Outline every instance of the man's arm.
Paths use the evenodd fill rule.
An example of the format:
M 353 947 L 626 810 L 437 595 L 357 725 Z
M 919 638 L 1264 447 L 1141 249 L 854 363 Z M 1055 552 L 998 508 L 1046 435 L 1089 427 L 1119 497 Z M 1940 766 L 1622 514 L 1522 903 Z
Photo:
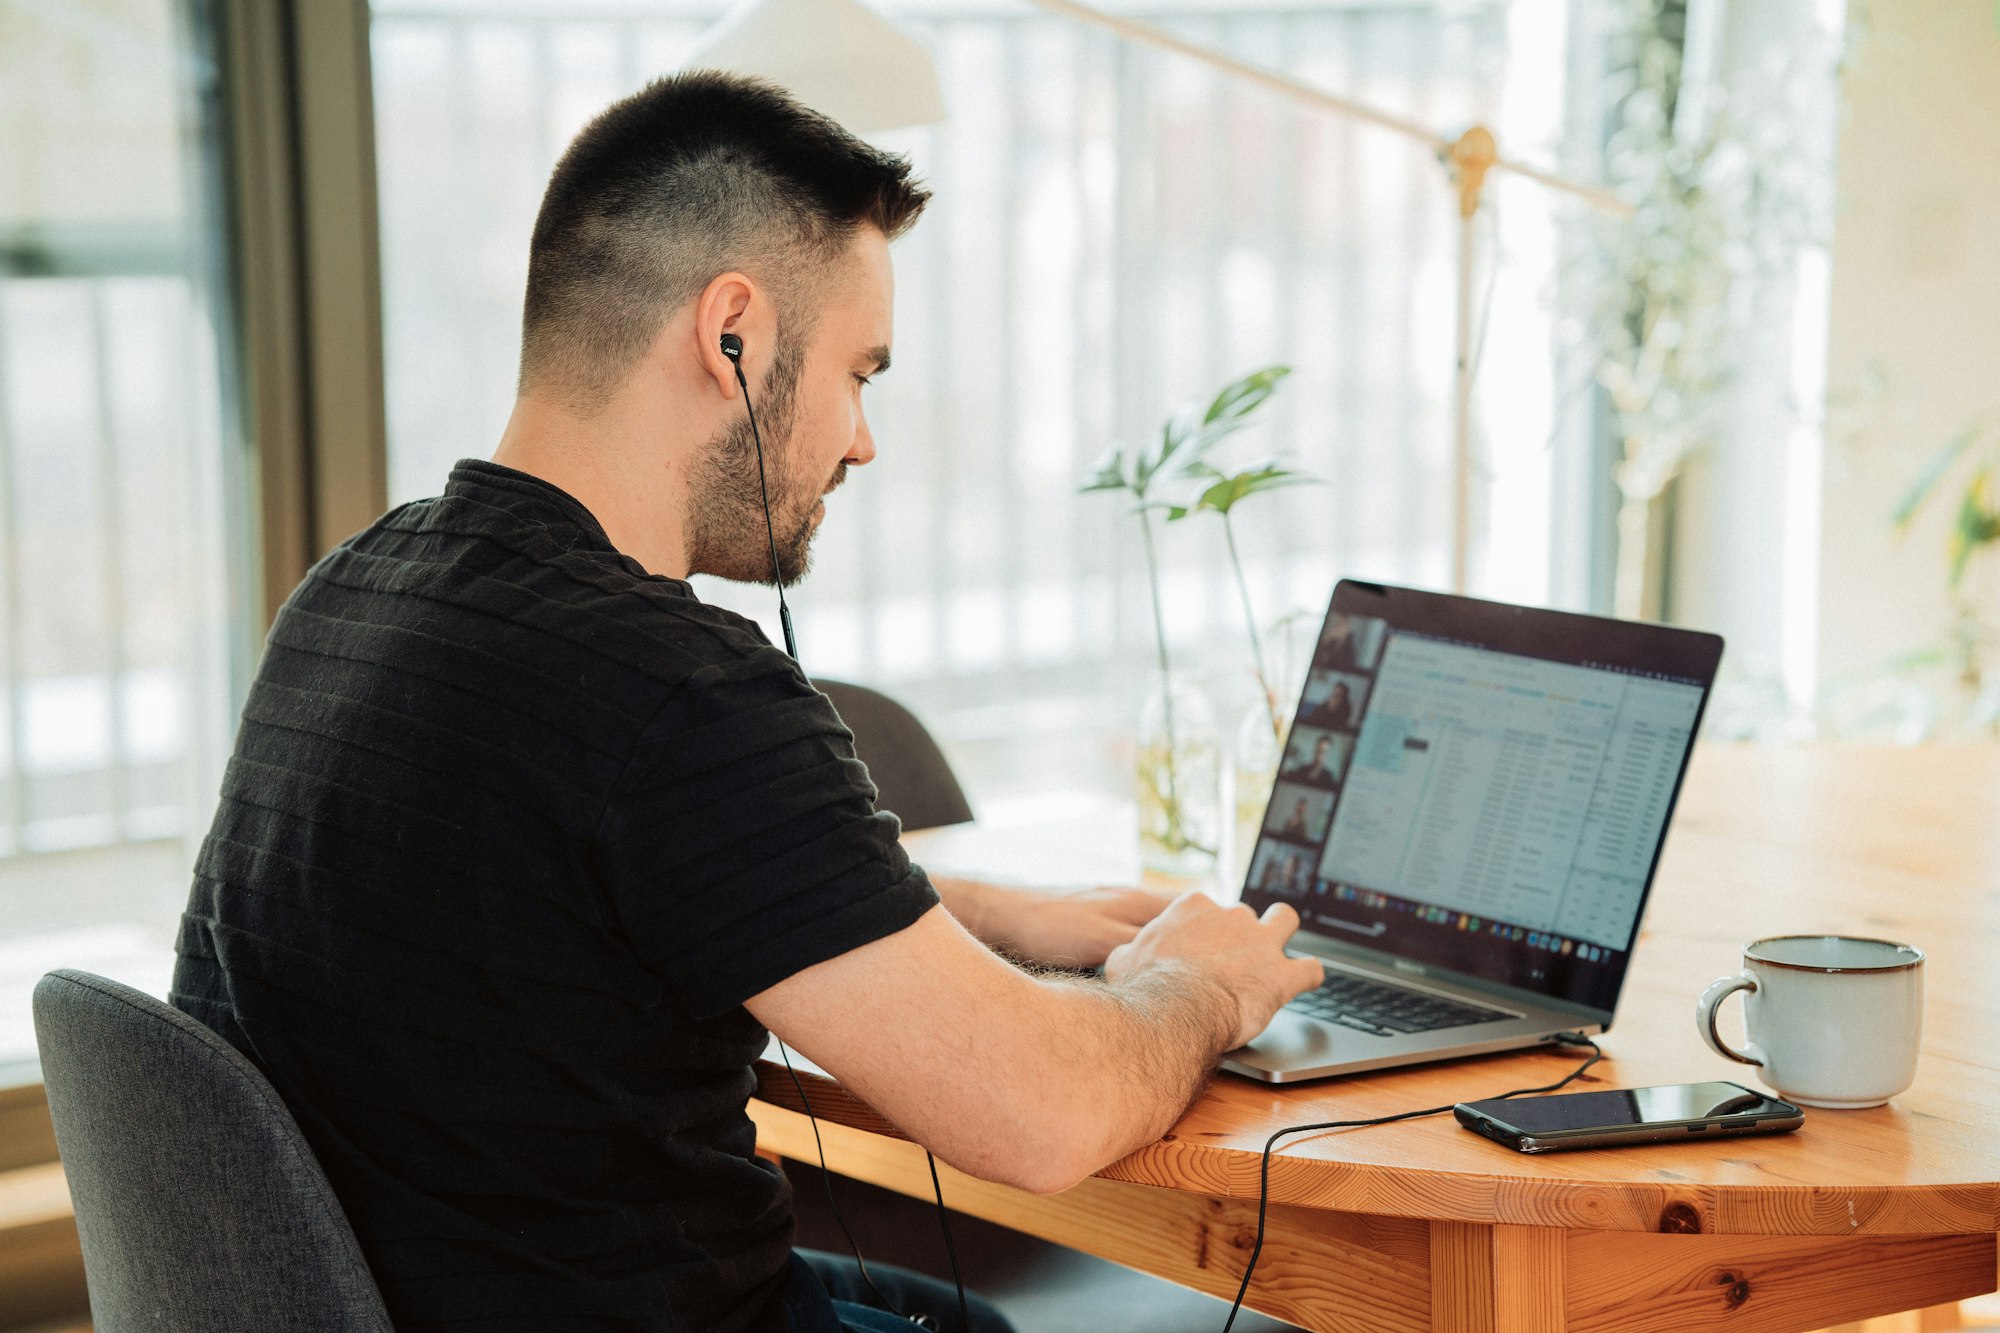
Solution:
M 909 928 L 806 969 L 748 1000 L 752 1014 L 943 1159 L 971 1174 L 1043 1193 L 1061 1191 L 1165 1132 L 1190 1103 L 1220 1054 L 1253 1038 L 1286 1000 L 1322 979 L 1318 960 L 1288 958 L 1282 948 L 1298 924 L 1290 907 L 1276 906 L 1260 922 L 1247 907 L 1223 908 L 1189 893 L 1109 955 L 1104 981 L 1030 975 L 988 950 L 946 911 L 932 909 Z
M 978 940 L 1020 962 L 1070 968 L 1092 968 L 1102 965 L 1114 949 L 1135 939 L 1140 929 L 1166 909 L 1172 897 L 1141 888 L 1099 887 L 1068 892 L 1039 890 L 932 874 L 931 882 L 947 910 Z

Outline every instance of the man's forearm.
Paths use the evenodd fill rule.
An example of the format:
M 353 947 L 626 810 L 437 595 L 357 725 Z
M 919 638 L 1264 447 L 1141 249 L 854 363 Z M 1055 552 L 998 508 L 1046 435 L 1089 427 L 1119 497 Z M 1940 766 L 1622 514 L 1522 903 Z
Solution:
M 1235 1027 L 1236 1002 L 1216 981 L 1190 966 L 1154 965 L 1114 982 L 1044 978 L 1043 984 L 1062 993 L 1054 1009 L 1059 1030 L 1051 1032 L 1053 1105 L 1065 1108 L 1060 1124 L 1073 1152 L 1070 1174 L 1078 1179 L 1161 1137 L 1181 1116 L 1206 1084 L 1220 1055 L 1231 1046 Z
M 995 886 L 978 881 L 941 875 L 931 875 L 931 881 L 947 911 L 974 936 L 990 946 L 994 944 L 992 918 L 996 898 L 1000 890 Z

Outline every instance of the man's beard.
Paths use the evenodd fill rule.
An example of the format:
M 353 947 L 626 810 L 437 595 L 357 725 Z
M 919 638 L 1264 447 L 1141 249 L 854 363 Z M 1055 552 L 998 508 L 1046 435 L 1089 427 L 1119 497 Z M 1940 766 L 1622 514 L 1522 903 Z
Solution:
M 798 343 L 781 338 L 772 366 L 753 404 L 763 441 L 763 473 L 769 496 L 769 529 L 760 481 L 757 447 L 748 413 L 719 432 L 690 468 L 686 539 L 689 570 L 740 582 L 773 584 L 772 546 L 775 542 L 778 579 L 785 586 L 795 585 L 809 569 L 813 518 L 821 494 L 844 480 L 846 465 L 842 462 L 824 487 L 792 473 L 789 448 L 803 357 Z

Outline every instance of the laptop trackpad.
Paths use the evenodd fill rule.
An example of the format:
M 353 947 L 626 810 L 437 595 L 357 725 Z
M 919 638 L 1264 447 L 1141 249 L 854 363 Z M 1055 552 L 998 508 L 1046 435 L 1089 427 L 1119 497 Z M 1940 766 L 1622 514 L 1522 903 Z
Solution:
M 1226 1054 L 1223 1065 L 1279 1070 L 1325 1065 L 1366 1052 L 1379 1051 L 1381 1038 L 1357 1031 L 1348 1031 L 1301 1016 L 1289 1010 L 1280 1010 L 1268 1027 L 1248 1045 Z

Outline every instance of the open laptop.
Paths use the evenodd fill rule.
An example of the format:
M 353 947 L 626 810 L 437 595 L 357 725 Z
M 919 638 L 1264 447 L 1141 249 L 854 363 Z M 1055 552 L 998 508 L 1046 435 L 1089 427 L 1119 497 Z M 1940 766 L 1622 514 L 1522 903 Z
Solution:
M 1275 901 L 1293 904 L 1303 921 L 1291 947 L 1325 960 L 1327 983 L 1291 1002 L 1254 1042 L 1225 1056 L 1222 1068 L 1274 1084 L 1534 1045 L 1565 1032 L 1595 1033 L 1610 1028 L 1648 892 L 1723 645 L 1711 634 L 1345 580 L 1335 589 L 1249 867 L 1242 899 L 1260 912 Z

